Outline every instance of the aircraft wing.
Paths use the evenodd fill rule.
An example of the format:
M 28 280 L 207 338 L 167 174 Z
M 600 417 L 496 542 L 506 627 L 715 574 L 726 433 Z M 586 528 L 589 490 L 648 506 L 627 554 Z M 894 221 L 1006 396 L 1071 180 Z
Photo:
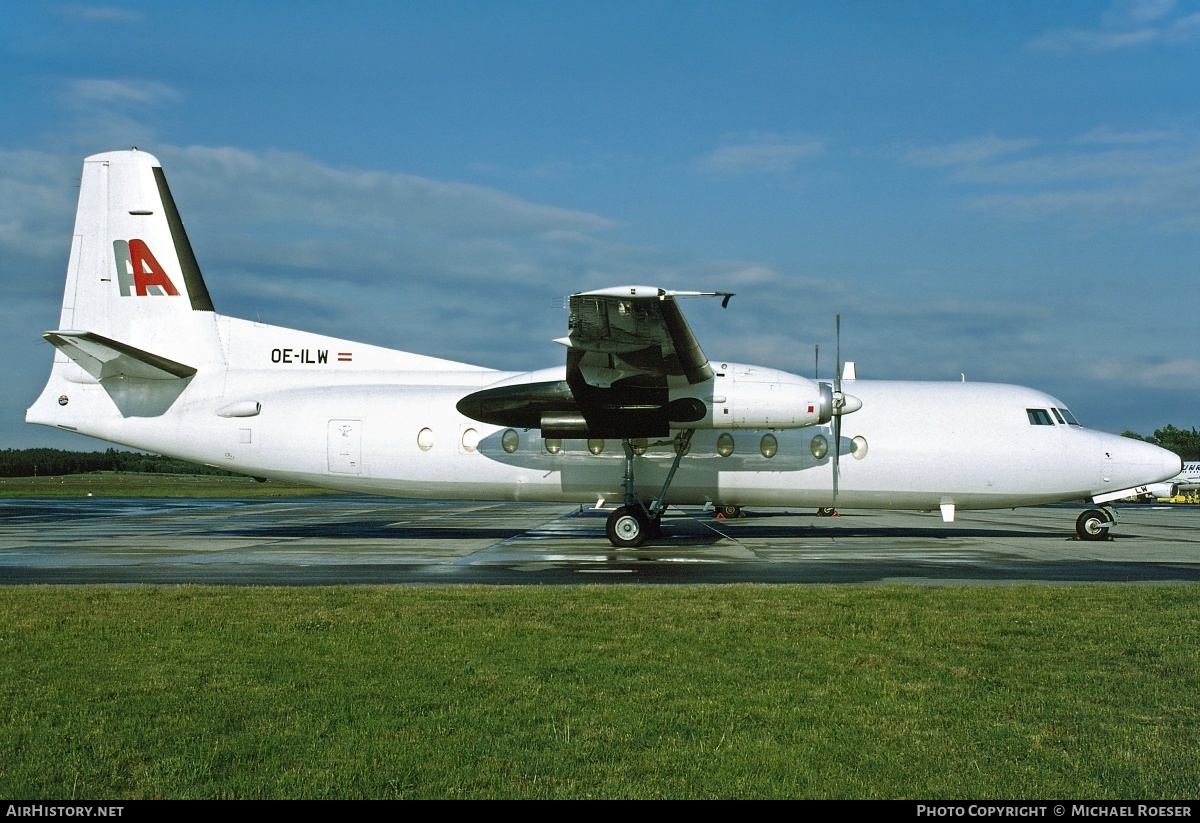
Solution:
M 678 306 L 675 293 L 656 288 L 629 286 L 576 294 L 570 297 L 569 336 L 561 341 L 568 346 L 573 356 L 568 356 L 568 380 L 572 373 L 589 386 L 608 389 L 618 382 L 632 380 L 640 384 L 666 386 L 670 377 L 682 377 L 691 385 L 713 378 L 713 371 Z
M 713 378 L 713 370 L 674 298 L 702 294 L 671 292 L 653 287 L 626 286 L 576 294 L 570 297 L 569 337 L 558 341 L 568 346 L 566 379 L 587 429 L 594 436 L 664 436 L 669 433 L 669 421 L 690 421 L 705 416 L 705 405 L 693 400 L 669 402 L 670 385 L 697 384 Z
M 709 411 L 703 400 L 687 396 L 671 401 L 670 390 L 710 381 L 715 375 L 676 302 L 678 296 L 721 296 L 728 302 L 729 293 L 673 292 L 651 287 L 626 286 L 576 294 L 570 297 L 569 335 L 556 341 L 567 347 L 565 380 L 534 382 L 526 380 L 510 381 L 468 394 L 456 406 L 465 417 L 496 425 L 539 429 L 546 438 L 632 438 L 669 436 L 672 424 L 701 421 Z

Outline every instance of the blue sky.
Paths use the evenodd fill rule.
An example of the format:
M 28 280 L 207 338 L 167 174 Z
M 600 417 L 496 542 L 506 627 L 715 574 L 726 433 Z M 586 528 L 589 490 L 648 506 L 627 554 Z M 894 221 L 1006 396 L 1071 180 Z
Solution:
M 814 344 L 821 343 L 823 377 L 832 374 L 834 314 L 842 313 L 842 351 L 861 377 L 1015 382 L 1050 391 L 1091 427 L 1113 431 L 1200 426 L 1200 356 L 1196 355 L 1200 216 L 1200 3 L 1195 2 L 879 2 L 353 2 L 35 3 L 7 5 L 0 45 L 0 339 L 7 354 L 0 410 L 0 446 L 104 447 L 95 441 L 24 425 L 23 411 L 41 389 L 53 352 L 39 335 L 57 324 L 81 161 L 89 154 L 137 145 L 162 160 L 218 312 L 506 369 L 535 369 L 559 362 L 567 316 L 555 300 L 575 291 L 629 283 L 738 292 L 728 309 L 696 300 L 684 306 L 707 355 L 812 374 Z

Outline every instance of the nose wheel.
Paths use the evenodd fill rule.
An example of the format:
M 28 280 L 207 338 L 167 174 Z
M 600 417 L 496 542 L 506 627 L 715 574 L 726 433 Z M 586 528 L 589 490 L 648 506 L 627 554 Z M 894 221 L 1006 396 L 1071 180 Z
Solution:
M 1086 541 L 1102 541 L 1110 539 L 1109 531 L 1115 521 L 1108 509 L 1091 509 L 1084 511 L 1076 520 L 1076 531 L 1079 539 Z

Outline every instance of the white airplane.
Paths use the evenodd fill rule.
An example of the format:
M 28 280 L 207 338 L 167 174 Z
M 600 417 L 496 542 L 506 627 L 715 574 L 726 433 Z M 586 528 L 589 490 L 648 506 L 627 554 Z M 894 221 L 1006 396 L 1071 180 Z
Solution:
M 57 350 L 48 384 L 27 413 L 27 421 L 254 476 L 394 497 L 618 504 L 607 520 L 607 535 L 617 548 L 636 547 L 655 534 L 667 505 L 773 506 L 937 510 L 950 522 L 956 510 L 1007 508 L 1068 501 L 1090 502 L 1075 526 L 1081 539 L 1105 539 L 1116 518 L 1104 504 L 1180 473 L 1179 457 L 1151 444 L 1082 428 L 1061 401 L 1039 391 L 1012 385 L 855 380 L 850 368 L 831 385 L 777 370 L 705 357 L 678 305 L 687 294 L 634 285 L 572 295 L 564 366 L 522 373 L 500 371 L 217 315 L 159 163 L 152 155 L 134 150 L 99 154 L 85 159 L 59 328 L 43 335 Z
M 1149 484 L 1142 496 L 1149 498 L 1168 498 L 1173 497 L 1182 492 L 1200 490 L 1200 461 L 1185 461 L 1179 474 L 1163 482 Z

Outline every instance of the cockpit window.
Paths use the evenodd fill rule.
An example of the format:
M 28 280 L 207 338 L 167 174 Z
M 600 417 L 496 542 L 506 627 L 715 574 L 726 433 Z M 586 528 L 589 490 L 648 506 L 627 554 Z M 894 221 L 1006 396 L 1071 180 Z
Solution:
M 1051 408 L 1050 410 L 1054 416 L 1059 425 L 1066 425 L 1066 422 L 1061 413 L 1059 409 L 1055 408 Z
M 1066 420 L 1067 424 L 1074 426 L 1082 426 L 1067 408 L 1059 408 L 1055 409 L 1056 413 L 1061 413 L 1062 417 Z
M 1054 423 L 1046 409 L 1027 409 L 1027 413 L 1030 424 L 1037 426 L 1052 426 Z

